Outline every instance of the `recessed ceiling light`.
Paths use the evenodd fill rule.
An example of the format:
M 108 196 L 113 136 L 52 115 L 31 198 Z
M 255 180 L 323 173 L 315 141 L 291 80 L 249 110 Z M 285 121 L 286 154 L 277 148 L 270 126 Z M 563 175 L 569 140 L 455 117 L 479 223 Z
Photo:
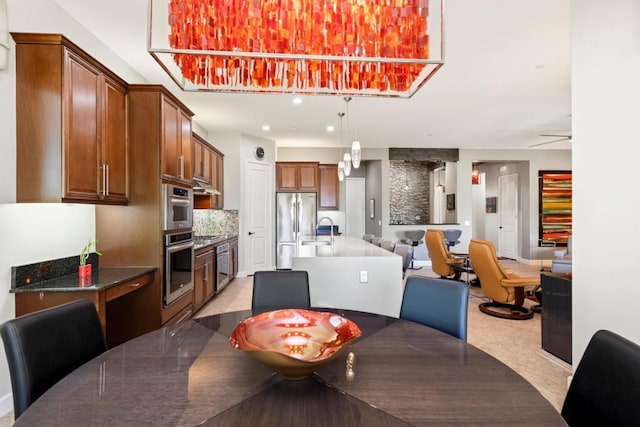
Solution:
M 333 132 L 335 129 L 336 128 L 332 125 L 328 125 L 326 129 L 328 133 L 329 132 Z
M 293 104 L 297 105 L 301 105 L 303 103 L 303 99 L 300 97 L 294 97 L 292 100 Z
M 262 128 L 262 130 L 266 132 L 270 131 L 270 126 L 268 125 L 263 125 Z

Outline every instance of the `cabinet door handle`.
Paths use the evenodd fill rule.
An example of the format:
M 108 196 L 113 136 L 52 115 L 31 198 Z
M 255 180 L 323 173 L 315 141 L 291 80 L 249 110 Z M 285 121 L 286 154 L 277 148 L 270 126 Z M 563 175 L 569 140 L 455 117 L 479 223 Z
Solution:
M 184 179 L 184 157 L 185 156 L 181 155 L 178 157 L 179 163 L 179 178 Z
M 105 164 L 106 174 L 106 194 L 104 195 L 109 196 L 109 188 L 110 184 L 109 179 L 109 165 L 107 164 Z
M 139 281 L 138 283 L 131 284 L 131 287 L 139 287 L 140 285 Z
M 101 165 L 102 173 L 102 195 L 105 196 L 106 196 L 106 184 L 107 186 L 106 177 L 106 165 L 104 164 Z
M 206 264 L 205 267 L 205 274 L 204 281 L 207 282 L 208 282 L 209 278 L 209 264 Z

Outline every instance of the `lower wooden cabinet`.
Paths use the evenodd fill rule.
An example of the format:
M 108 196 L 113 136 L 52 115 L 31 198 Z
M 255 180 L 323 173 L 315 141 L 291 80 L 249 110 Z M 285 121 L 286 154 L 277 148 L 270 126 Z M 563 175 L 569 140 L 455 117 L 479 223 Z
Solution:
M 215 259 L 213 247 L 207 247 L 195 251 L 194 274 L 193 303 L 193 311 L 195 312 L 213 297 L 215 293 Z

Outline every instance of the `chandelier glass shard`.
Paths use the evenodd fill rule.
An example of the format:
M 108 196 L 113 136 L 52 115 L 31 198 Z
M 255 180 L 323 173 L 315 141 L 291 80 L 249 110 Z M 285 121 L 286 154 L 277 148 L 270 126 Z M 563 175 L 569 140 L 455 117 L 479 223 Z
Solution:
M 443 64 L 443 0 L 150 0 L 148 51 L 183 90 L 196 91 L 305 93 L 310 94 L 348 94 L 411 97 Z

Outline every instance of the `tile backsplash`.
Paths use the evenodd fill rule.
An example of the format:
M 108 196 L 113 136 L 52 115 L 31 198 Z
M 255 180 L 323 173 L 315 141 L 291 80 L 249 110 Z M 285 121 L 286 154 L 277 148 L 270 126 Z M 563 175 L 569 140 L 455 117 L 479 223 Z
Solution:
M 213 210 L 195 209 L 193 212 L 193 225 L 195 236 L 233 236 L 238 235 L 239 227 L 239 218 L 237 210 Z

